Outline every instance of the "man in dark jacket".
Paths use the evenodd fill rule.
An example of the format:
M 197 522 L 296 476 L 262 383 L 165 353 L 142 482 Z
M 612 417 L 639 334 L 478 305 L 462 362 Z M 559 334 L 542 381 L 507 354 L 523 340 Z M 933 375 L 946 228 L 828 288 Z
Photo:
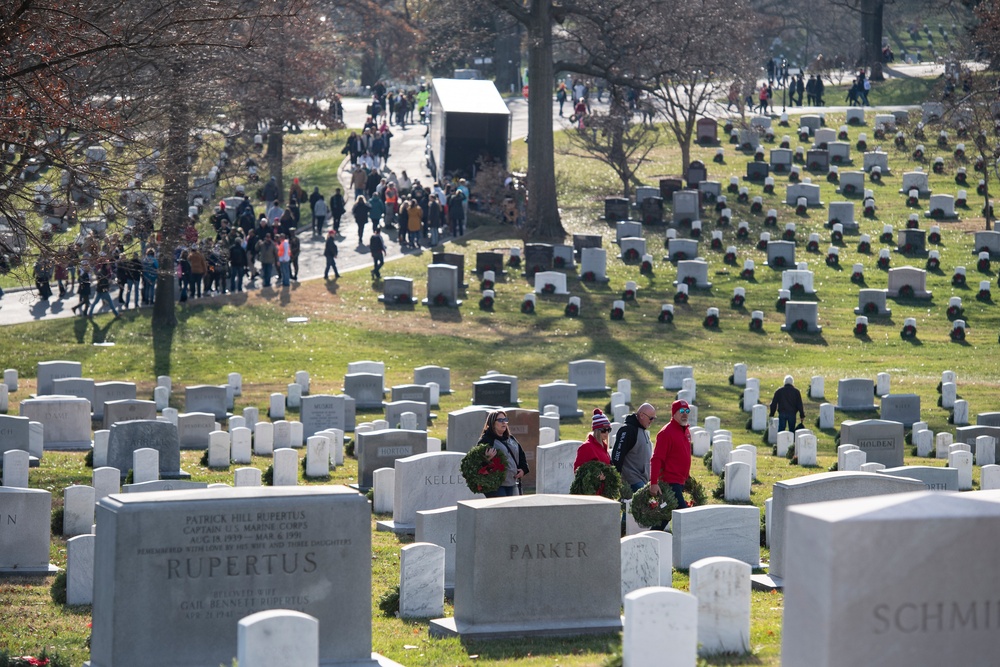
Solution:
M 327 237 L 324 250 L 324 255 L 326 259 L 326 267 L 324 273 L 324 280 L 329 280 L 328 275 L 331 268 L 334 270 L 335 278 L 339 278 L 340 276 L 336 263 L 336 258 L 338 254 L 338 247 L 336 243 L 336 231 L 330 230 Z
M 243 238 L 236 236 L 229 248 L 230 280 L 230 292 L 243 292 L 243 280 L 247 264 L 247 254 L 243 244 Z
M 380 269 L 384 263 L 385 249 L 385 244 L 380 232 L 380 228 L 376 226 L 369 242 L 369 248 L 373 261 L 374 268 L 372 269 L 371 274 L 373 279 L 381 279 Z
M 650 480 L 650 461 L 652 454 L 652 444 L 647 430 L 656 419 L 656 410 L 650 403 L 643 403 L 634 414 L 626 416 L 624 425 L 618 430 L 611 453 L 611 462 L 621 474 L 624 481 L 634 492 L 644 486 Z
M 795 431 L 795 421 L 796 414 L 802 415 L 800 421 L 805 419 L 803 403 L 800 391 L 794 386 L 792 376 L 786 375 L 784 379 L 784 385 L 775 392 L 770 407 L 770 414 L 772 418 L 777 410 L 779 420 L 778 431 Z

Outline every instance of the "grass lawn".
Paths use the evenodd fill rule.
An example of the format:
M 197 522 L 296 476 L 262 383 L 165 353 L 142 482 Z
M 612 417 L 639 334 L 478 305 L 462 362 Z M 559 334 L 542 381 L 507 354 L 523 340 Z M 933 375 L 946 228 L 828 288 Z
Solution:
M 693 290 L 689 304 L 677 306 L 673 324 L 658 323 L 661 304 L 672 303 L 676 268 L 663 260 L 664 228 L 649 227 L 644 231 L 655 262 L 651 276 L 615 258 L 614 229 L 598 219 L 604 197 L 619 194 L 612 172 L 591 161 L 556 159 L 564 223 L 571 231 L 603 234 L 609 253 L 609 284 L 582 284 L 570 270 L 569 287 L 583 301 L 579 319 L 564 318 L 565 297 L 539 296 L 535 315 L 522 315 L 518 306 L 531 284 L 515 270 L 498 280 L 495 311 L 478 311 L 479 284 L 473 275 L 461 309 L 383 306 L 365 271 L 351 272 L 335 283 L 306 282 L 287 295 L 252 293 L 185 304 L 175 331 L 151 331 L 147 313 L 125 312 L 122 318 L 66 319 L 4 328 L 5 365 L 18 368 L 23 381 L 10 409 L 34 390 L 35 364 L 48 359 L 81 360 L 86 377 L 137 381 L 140 399 L 151 396 L 157 374 L 171 374 L 175 386 L 223 382 L 230 371 L 242 372 L 245 386 L 236 411 L 251 404 L 265 410 L 270 392 L 284 391 L 298 369 L 310 370 L 313 393 L 339 393 L 349 360 L 383 359 L 389 385 L 412 382 L 412 369 L 428 363 L 451 367 L 453 394 L 443 397 L 429 435 L 446 437 L 446 413 L 470 404 L 472 384 L 488 368 L 519 375 L 522 407 L 537 408 L 537 385 L 566 377 L 569 360 L 594 357 L 607 361 L 609 385 L 619 378 L 631 378 L 634 403 L 650 399 L 665 415 L 675 395 L 661 388 L 663 366 L 694 365 L 700 419 L 717 414 L 736 441 L 758 445 L 758 480 L 751 501 L 761 509 L 776 480 L 825 470 L 836 461 L 833 430 L 819 432 L 819 467 L 805 470 L 770 455 L 759 435 L 745 430 L 749 415 L 738 408 L 741 391 L 727 382 L 734 363 L 747 362 L 750 376 L 759 378 L 765 403 L 788 372 L 804 390 L 813 374 L 826 378 L 826 401 L 836 403 L 837 379 L 892 373 L 892 393 L 918 393 L 924 418 L 934 432 L 950 429 L 947 410 L 937 407 L 937 386 L 943 369 L 957 372 L 960 397 L 969 401 L 971 414 L 997 409 L 999 307 L 976 299 L 980 279 L 997 289 L 995 269 L 977 272 L 971 233 L 983 227 L 970 164 L 969 208 L 961 210 L 962 222 L 941 223 L 941 271 L 927 273 L 932 301 L 891 301 L 892 318 L 872 319 L 867 337 L 853 335 L 858 286 L 849 282 L 852 264 L 862 263 L 868 287 L 885 288 L 887 274 L 875 266 L 879 248 L 891 249 L 891 266 L 924 266 L 925 257 L 906 257 L 878 239 L 884 223 L 902 229 L 910 212 L 921 212 L 921 230 L 934 223 L 922 217 L 928 201 L 911 210 L 898 192 L 901 173 L 916 166 L 908 151 L 897 150 L 885 141 L 893 173 L 873 188 L 879 206 L 874 220 L 862 218 L 860 198 L 854 200 L 862 231 L 872 235 L 872 253 L 857 252 L 857 237 L 845 237 L 839 268 L 824 262 L 830 240 L 825 207 L 800 216 L 782 202 L 787 176 L 778 176 L 774 195 L 764 195 L 764 209 L 778 210 L 777 238 L 787 222 L 796 222 L 797 256 L 815 272 L 821 335 L 791 335 L 779 332 L 785 317 L 775 308 L 781 273 L 763 265 L 766 255 L 755 247 L 764 220 L 730 194 L 734 223 L 724 229 L 724 246 L 738 246 L 738 267 L 728 266 L 708 242 L 716 214 L 706 210 L 700 254 L 710 263 L 711 290 Z M 467 643 L 428 639 L 426 624 L 382 617 L 373 602 L 373 649 L 407 665 L 601 665 L 613 652 L 617 637 Z M 78 665 L 87 657 L 89 608 L 66 609 L 51 602 L 46 583 L 10 579 L 0 582 L 0 651 L 37 655 L 45 646 Z M 754 593 L 752 655 L 716 657 L 702 664 L 779 665 L 782 595 Z M 53 508 L 61 507 L 63 487 L 91 479 L 80 453 L 47 453 L 42 466 L 31 471 L 32 486 L 53 491 Z M 399 537 L 373 532 L 373 601 L 398 582 Z M 339 140 L 312 150 L 305 135 L 291 143 L 298 160 L 286 173 L 307 174 L 315 184 L 339 162 Z M 466 266 L 474 265 L 476 251 L 521 245 L 510 227 L 484 226 L 448 249 L 466 254 Z M 742 176 L 749 158 L 726 144 L 726 164 L 712 163 L 715 147 L 694 150 L 725 188 L 730 176 Z M 663 144 L 639 174 L 646 183 L 680 171 L 679 150 Z M 423 297 L 430 252 L 393 262 L 392 273 L 413 278 L 417 295 Z M 963 344 L 949 341 L 948 297 L 961 295 L 970 330 Z M 954 194 L 956 161 L 927 141 L 929 162 L 938 154 L 945 156 L 945 174 L 930 176 L 933 191 Z M 231 481 L 231 474 L 201 468 L 198 453 L 184 452 L 181 466 L 200 481 Z M 638 282 L 638 294 L 621 321 L 610 321 L 611 302 L 620 297 L 627 279 Z M 563 439 L 583 439 L 590 423 L 567 419 L 560 428 Z M 328 483 L 348 483 L 357 479 L 357 463 L 350 458 Z M 700 461 L 693 461 L 692 472 L 711 491 L 718 482 Z M 905 317 L 917 318 L 919 338 L 905 342 L 899 335 Z M 826 204 L 840 199 L 823 175 L 814 175 Z M 720 327 L 709 330 L 701 324 L 708 307 L 720 308 Z M 52 562 L 65 565 L 65 542 L 57 536 L 52 540 Z M 954 287 L 950 280 L 956 266 L 968 267 L 968 287 Z M 758 268 L 752 282 L 738 277 L 744 259 L 754 259 Z M 765 311 L 764 332 L 748 330 L 751 310 Z M 729 305 L 734 287 L 746 287 L 746 304 L 737 308 Z M 524 143 L 514 142 L 513 168 L 525 168 Z M 606 404 L 610 396 L 581 398 L 583 411 Z M 735 240 L 737 221 L 750 221 L 749 241 Z M 862 131 L 874 147 L 872 126 L 850 129 L 852 147 Z M 807 425 L 813 425 L 821 400 L 807 400 Z M 805 252 L 809 233 L 820 234 L 820 252 Z M 801 145 L 792 128 L 777 128 L 777 135 L 790 134 L 793 148 Z M 838 129 L 844 115 L 828 114 L 826 125 Z M 287 316 L 308 315 L 308 323 L 290 326 Z M 676 572 L 673 586 L 687 588 L 686 573 Z M 908 464 L 943 465 L 942 461 L 906 458 Z M 183 392 L 176 390 L 171 404 L 181 409 Z M 761 185 L 750 185 L 750 196 L 764 194 Z M 265 469 L 269 460 L 255 457 L 254 465 Z M 836 419 L 875 417 L 838 414 Z M 113 348 L 92 345 L 113 340 Z

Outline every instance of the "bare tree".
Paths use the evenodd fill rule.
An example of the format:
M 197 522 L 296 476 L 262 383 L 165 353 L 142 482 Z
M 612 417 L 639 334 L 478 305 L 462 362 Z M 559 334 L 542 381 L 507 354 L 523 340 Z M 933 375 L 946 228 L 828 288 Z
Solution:
M 677 22 L 691 27 L 673 38 L 665 53 L 659 55 L 670 66 L 658 72 L 649 91 L 659 102 L 668 126 L 681 149 L 682 171 L 687 171 L 698 119 L 706 115 L 712 105 L 725 97 L 732 82 L 754 81 L 759 55 L 752 41 L 754 20 L 748 3 L 737 0 L 706 0 L 696 5 L 686 5 L 675 8 Z
M 637 182 L 635 174 L 647 160 L 651 151 L 658 143 L 660 136 L 659 130 L 654 123 L 637 122 L 623 91 L 613 85 L 610 91 L 610 105 L 606 112 L 594 112 L 585 116 L 583 129 L 567 131 L 566 136 L 568 142 L 567 155 L 598 161 L 612 168 L 621 183 L 623 197 L 629 198 L 633 182 Z

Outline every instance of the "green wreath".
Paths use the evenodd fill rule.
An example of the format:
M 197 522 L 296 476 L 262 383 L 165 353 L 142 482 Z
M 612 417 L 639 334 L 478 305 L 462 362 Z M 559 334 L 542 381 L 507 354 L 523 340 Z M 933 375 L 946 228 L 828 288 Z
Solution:
M 496 450 L 496 455 L 491 459 L 487 459 L 485 451 L 493 445 L 479 444 L 471 449 L 463 458 L 460 469 L 468 487 L 473 493 L 491 493 L 497 491 L 503 483 L 506 476 L 506 457 L 500 450 Z
M 688 494 L 691 498 L 691 506 L 700 506 L 706 504 L 707 500 L 707 497 L 704 489 L 700 482 L 693 477 L 688 476 L 684 486 L 684 492 Z
M 653 496 L 650 491 L 650 486 L 648 483 L 635 492 L 632 498 L 631 513 L 636 522 L 641 526 L 652 528 L 670 521 L 672 511 L 677 508 L 677 501 L 673 494 L 665 484 L 659 496 Z
M 598 495 L 614 500 L 619 500 L 621 496 L 621 476 L 614 467 L 596 460 L 592 460 L 581 465 L 576 472 L 573 482 L 570 488 L 570 494 L 577 495 Z M 604 480 L 600 479 L 601 474 L 605 475 Z

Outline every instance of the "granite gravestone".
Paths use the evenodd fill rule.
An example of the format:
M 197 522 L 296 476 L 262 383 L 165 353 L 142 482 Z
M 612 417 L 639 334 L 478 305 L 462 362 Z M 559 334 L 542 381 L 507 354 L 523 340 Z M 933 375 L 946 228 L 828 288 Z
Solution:
M 430 365 L 419 367 L 414 369 L 414 384 L 425 385 L 433 382 L 439 384 L 439 393 L 443 395 L 451 393 L 450 378 L 450 368 Z
M 53 380 L 61 378 L 77 378 L 82 376 L 82 364 L 79 362 L 59 360 L 38 362 L 36 371 L 37 385 L 36 392 L 38 396 L 54 394 Z
M 189 479 L 190 475 L 180 469 L 180 444 L 177 427 L 168 422 L 153 420 L 138 420 L 114 423 L 111 427 L 108 439 L 106 465 L 119 469 L 122 481 L 126 478 L 128 472 L 132 467 L 134 450 L 145 448 L 156 450 L 159 456 L 159 475 L 161 479 Z
M 554 405 L 558 407 L 560 418 L 579 418 L 583 416 L 583 412 L 578 407 L 578 386 L 563 382 L 554 383 L 540 384 L 538 388 L 538 402 L 539 412 L 543 411 L 546 405 Z
M 902 466 L 895 468 L 885 468 L 878 471 L 879 474 L 910 478 L 919 480 L 924 483 L 927 490 L 946 491 L 959 491 L 958 470 L 953 468 L 929 466 Z
M 31 420 L 26 417 L 0 414 L 0 458 L 5 451 L 18 450 L 29 451 L 29 425 Z
M 458 253 L 442 252 L 432 253 L 432 263 L 454 266 L 456 269 L 456 280 L 459 288 L 464 288 L 468 286 L 465 282 L 465 258 L 464 254 Z
M 209 435 L 215 429 L 215 417 L 208 413 L 185 413 L 178 415 L 177 422 L 178 435 L 181 449 L 208 449 Z
M 511 383 L 507 382 L 489 380 L 473 381 L 473 396 L 472 401 L 474 405 L 493 406 L 501 407 L 509 404 L 512 390 Z
M 927 270 L 909 266 L 889 268 L 888 273 L 887 293 L 889 297 L 896 298 L 900 296 L 900 292 L 904 286 L 912 287 L 913 299 L 932 299 L 932 293 L 926 289 Z
M 427 297 L 422 301 L 423 305 L 456 307 L 462 304 L 458 298 L 458 293 L 461 286 L 457 268 L 448 264 L 429 264 L 427 268 Z
M 785 577 L 787 558 L 785 550 L 788 513 L 790 507 L 826 501 L 920 491 L 925 487 L 920 480 L 859 472 L 827 472 L 777 482 L 773 488 L 771 519 L 771 543 L 769 575 L 773 580 Z
M 551 244 L 537 243 L 526 243 L 524 247 L 524 264 L 525 272 L 530 275 L 542 271 L 547 271 L 551 269 L 553 265 L 553 250 Z M 627 214 L 623 217 L 627 218 Z
M 874 382 L 867 379 L 852 378 L 839 380 L 838 385 L 838 400 L 837 409 L 843 411 L 869 411 L 875 409 L 874 400 Z
M 347 397 L 343 395 L 315 394 L 301 398 L 300 416 L 303 427 L 303 437 L 308 438 L 323 430 L 332 428 L 346 430 L 345 412 L 347 405 Z
M 752 506 L 724 505 L 707 505 L 676 510 L 672 515 L 672 533 L 673 567 L 687 570 L 694 562 L 707 557 L 728 557 L 747 563 L 754 568 L 760 567 L 760 509 Z
M 454 617 L 432 620 L 431 636 L 460 636 L 463 640 L 538 635 L 576 635 L 620 631 L 620 504 L 599 497 L 537 495 L 458 502 Z M 497 571 L 516 572 L 516 577 L 497 576 Z M 518 604 L 508 604 L 515 593 Z
M 53 391 L 49 394 L 60 395 L 74 396 L 87 399 L 93 406 L 94 401 L 95 385 L 95 380 L 88 378 L 71 377 L 69 378 L 59 378 L 52 380 Z
M 916 394 L 886 394 L 881 401 L 881 420 L 900 422 L 907 428 L 920 421 L 920 396 Z
M 409 278 L 398 276 L 388 276 L 383 279 L 383 288 L 382 293 L 378 297 L 379 301 L 389 305 L 398 305 L 409 306 L 416 303 L 416 299 L 413 298 L 413 280 Z
M 1000 492 L 949 494 L 924 492 L 815 504 L 793 508 L 788 514 L 787 567 L 781 661 L 784 667 L 832 667 L 838 665 L 878 665 L 882 667 L 909 667 L 915 665 L 991 665 L 1000 621 L 996 607 L 1000 594 L 998 580 L 982 575 L 994 566 L 994 537 L 1000 526 Z
M 105 382 L 95 383 L 94 388 L 94 400 L 92 404 L 93 420 L 103 420 L 104 414 L 105 404 L 111 401 L 128 400 L 135 400 L 137 397 L 137 389 L 135 383 L 111 381 L 113 382 Z
M 534 490 L 535 486 L 536 472 L 535 467 L 536 451 L 539 444 L 540 412 L 535 410 L 511 408 L 505 411 L 509 420 L 508 425 L 509 432 L 518 442 L 524 452 L 529 471 L 521 480 L 522 492 Z
M 578 440 L 565 440 L 542 445 L 536 449 L 537 493 L 568 494 L 575 476 L 574 465 L 577 453 L 582 443 Z
M 485 408 L 477 406 L 472 406 L 448 413 L 447 434 L 447 450 L 466 453 L 476 445 L 482 433 L 488 415 L 490 411 Z
M 459 500 L 469 500 L 480 497 L 469 489 L 461 473 L 460 467 L 464 454 L 457 452 L 429 452 L 395 460 L 395 466 L 392 521 L 381 521 L 377 523 L 379 530 L 389 530 L 396 533 L 411 534 L 415 532 L 417 511 L 441 509 L 455 505 Z
M 493 271 L 498 276 L 504 273 L 504 253 L 488 251 L 479 251 L 476 256 L 476 272 L 481 275 L 486 271 Z
M 9 488 L 0 486 L 0 574 L 49 575 L 59 570 L 49 563 L 51 512 L 51 493 L 40 489 Z
M 446 594 L 451 598 L 454 588 L 457 509 L 456 505 L 433 510 L 416 511 L 415 530 L 415 541 L 435 544 L 445 549 L 445 578 L 444 582 Z
M 124 399 L 104 402 L 103 429 L 110 429 L 113 424 L 126 421 L 145 420 L 156 420 L 157 412 L 155 402 L 133 399 Z
M 357 443 L 355 449 L 358 459 L 358 472 L 359 486 L 366 489 L 373 485 L 373 474 L 376 469 L 386 467 L 393 468 L 396 460 L 427 452 L 427 435 L 425 431 L 390 428 L 355 434 Z
M 97 537 L 91 656 L 89 667 L 214 667 L 231 661 L 237 636 L 237 621 L 248 614 L 278 607 L 310 614 L 321 621 L 320 664 L 373 665 L 370 615 L 357 610 L 370 608 L 371 584 L 370 508 L 364 498 L 346 487 L 322 487 L 223 489 L 111 496 L 98 502 L 98 523 L 102 528 Z
M 576 385 L 578 392 L 584 393 L 609 391 L 610 387 L 606 383 L 606 362 L 600 360 L 585 359 L 568 362 L 569 381 L 570 384 Z
M 855 445 L 867 455 L 866 462 L 880 463 L 889 468 L 902 466 L 905 452 L 904 427 L 902 423 L 896 421 L 874 420 L 862 420 L 858 421 L 845 421 L 841 423 L 840 445 Z
M 353 398 L 356 404 L 356 408 L 363 409 L 382 409 L 384 394 L 384 385 L 383 376 L 366 372 L 349 373 L 344 376 L 344 393 Z
M 198 412 L 211 414 L 218 420 L 224 420 L 227 416 L 227 391 L 225 385 L 218 386 L 212 385 L 197 385 L 185 387 L 185 411 L 189 413 Z
M 31 421 L 42 423 L 43 427 L 43 447 L 48 450 L 78 450 L 91 448 L 91 421 L 90 402 L 82 398 L 59 396 L 41 396 L 37 398 L 21 400 L 19 413 Z
M 390 388 L 390 399 L 392 402 L 399 401 L 413 401 L 423 403 L 429 406 L 431 402 L 431 394 L 429 386 L 422 384 L 408 384 L 406 385 L 396 385 Z

